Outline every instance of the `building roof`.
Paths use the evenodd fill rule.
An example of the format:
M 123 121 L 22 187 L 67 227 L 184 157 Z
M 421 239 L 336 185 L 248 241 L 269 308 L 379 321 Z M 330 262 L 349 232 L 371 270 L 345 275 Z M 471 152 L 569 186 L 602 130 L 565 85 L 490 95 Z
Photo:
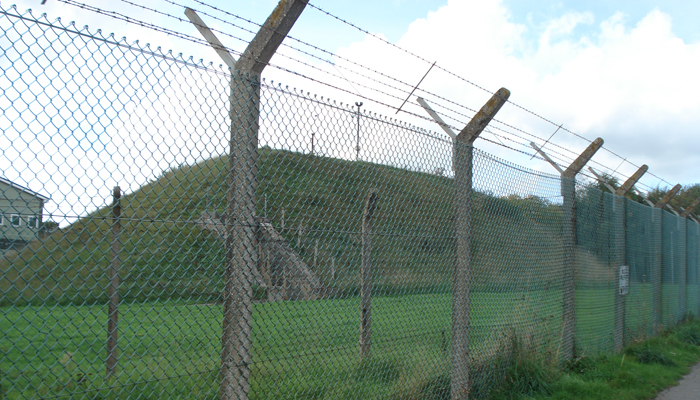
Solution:
M 38 198 L 45 202 L 50 200 L 50 198 L 43 195 L 37 192 L 35 192 L 25 187 L 21 186 L 6 179 L 2 177 L 0 177 L 0 182 L 4 183 L 18 190 L 22 191 Z

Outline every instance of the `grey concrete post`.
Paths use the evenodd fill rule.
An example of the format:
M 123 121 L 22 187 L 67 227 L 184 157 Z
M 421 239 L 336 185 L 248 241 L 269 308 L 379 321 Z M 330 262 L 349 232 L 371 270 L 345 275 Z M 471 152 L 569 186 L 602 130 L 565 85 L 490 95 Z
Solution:
M 624 344 L 625 316 L 625 296 L 621 295 L 619 289 L 620 267 L 626 264 L 625 206 L 626 198 L 618 195 L 614 195 L 613 200 L 613 220 L 614 242 L 614 248 L 613 265 L 616 277 L 617 284 L 615 288 L 614 313 L 614 350 L 616 353 L 621 351 Z
M 471 273 L 471 238 L 473 155 L 473 143 L 510 96 L 510 92 L 504 88 L 500 88 L 480 110 L 457 136 L 457 140 L 454 163 L 455 169 L 454 217 L 455 221 L 455 255 L 452 279 L 452 332 L 451 355 L 451 400 L 467 400 L 469 396 L 470 295 Z
M 564 260 L 563 272 L 562 315 L 562 345 L 561 356 L 563 360 L 570 360 L 574 356 L 575 334 L 575 278 L 576 274 L 575 267 L 576 224 L 575 181 L 576 175 L 602 146 L 604 142 L 602 138 L 596 138 L 561 175 L 561 193 L 563 197 L 563 225 L 564 229 L 563 234 Z
M 562 234 L 564 257 L 562 291 L 562 331 L 561 358 L 564 360 L 569 360 L 574 356 L 575 333 L 575 259 L 576 225 L 575 190 L 575 177 L 561 176 L 561 192 L 563 199 L 562 210 L 563 208 L 563 230 Z
M 686 238 L 687 232 L 686 233 L 687 226 L 685 218 L 677 218 L 677 228 L 679 232 L 678 239 L 679 243 L 685 248 L 680 252 L 679 257 L 680 258 L 679 263 L 678 285 L 679 293 L 679 309 L 681 317 L 684 317 L 687 312 L 687 242 Z
M 219 397 L 223 399 L 248 399 L 249 386 L 252 316 L 252 275 L 257 263 L 257 250 L 255 245 L 257 226 L 255 215 L 257 179 L 257 155 L 260 88 L 259 76 L 306 6 L 309 0 L 281 0 L 238 60 L 237 62 L 193 10 L 186 8 L 185 13 L 195 26 L 231 69 L 231 105 L 230 112 L 231 126 L 229 162 L 227 221 L 226 258 L 222 336 L 221 373 Z M 236 71 L 230 65 L 234 62 Z
M 663 266 L 662 257 L 663 237 L 662 226 L 662 215 L 663 211 L 659 208 L 653 207 L 651 210 L 651 224 L 652 242 L 650 246 L 651 250 L 652 264 L 651 278 L 652 282 L 652 316 L 653 330 L 655 334 L 661 331 L 662 325 L 662 270 Z

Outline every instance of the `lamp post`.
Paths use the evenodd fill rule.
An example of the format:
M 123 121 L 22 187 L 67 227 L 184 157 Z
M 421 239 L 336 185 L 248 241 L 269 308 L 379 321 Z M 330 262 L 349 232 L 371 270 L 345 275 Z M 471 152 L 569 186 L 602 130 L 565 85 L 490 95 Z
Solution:
M 357 102 L 354 104 L 358 107 L 357 114 L 357 135 L 356 156 L 356 160 L 359 160 L 360 144 L 360 107 L 364 104 L 361 102 Z
M 313 157 L 314 153 L 314 148 L 315 134 L 316 122 L 318 115 L 319 114 L 315 114 L 314 117 L 314 122 L 312 127 L 311 136 L 311 154 Z

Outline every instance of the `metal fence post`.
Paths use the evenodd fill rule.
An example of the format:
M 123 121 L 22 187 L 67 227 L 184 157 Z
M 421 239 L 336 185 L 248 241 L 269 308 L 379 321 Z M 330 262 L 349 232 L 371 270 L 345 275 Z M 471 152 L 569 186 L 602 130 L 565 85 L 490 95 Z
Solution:
M 470 298 L 471 270 L 471 244 L 472 188 L 473 160 L 473 143 L 510 96 L 510 91 L 501 87 L 480 110 L 457 136 L 456 155 L 454 164 L 455 168 L 454 216 L 455 220 L 455 255 L 452 279 L 452 334 L 451 357 L 451 399 L 468 400 L 469 388 Z
M 118 331 L 119 277 L 120 261 L 119 257 L 120 249 L 120 240 L 121 222 L 120 224 L 121 210 L 120 200 L 121 196 L 120 187 L 116 186 L 113 190 L 112 217 L 112 231 L 111 254 L 111 260 L 109 272 L 108 303 L 108 331 L 106 369 L 106 374 L 108 378 L 114 375 L 116 371 L 118 360 Z
M 377 189 L 372 189 L 368 192 L 362 220 L 362 244 L 361 267 L 361 318 L 360 325 L 361 329 L 360 338 L 360 357 L 363 359 L 371 355 L 371 313 L 372 291 L 372 263 L 371 259 L 372 243 L 372 224 L 373 215 L 376 209 Z

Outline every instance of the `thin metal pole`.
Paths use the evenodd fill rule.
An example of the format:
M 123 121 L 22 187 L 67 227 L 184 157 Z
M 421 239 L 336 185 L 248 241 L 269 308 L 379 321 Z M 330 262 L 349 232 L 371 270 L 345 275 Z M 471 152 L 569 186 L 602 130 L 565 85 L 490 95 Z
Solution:
M 356 102 L 355 104 L 357 107 L 357 135 L 356 156 L 356 160 L 359 160 L 360 144 L 360 107 L 364 104 L 361 102 Z

